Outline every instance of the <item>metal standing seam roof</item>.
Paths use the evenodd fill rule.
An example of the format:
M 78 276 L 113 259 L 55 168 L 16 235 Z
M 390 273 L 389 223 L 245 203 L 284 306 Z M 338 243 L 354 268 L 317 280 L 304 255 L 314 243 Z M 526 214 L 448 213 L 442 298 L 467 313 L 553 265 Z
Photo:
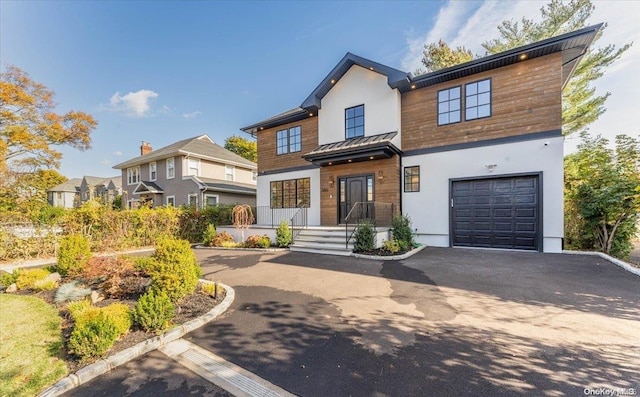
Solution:
M 193 155 L 197 157 L 201 156 L 209 159 L 216 160 L 221 162 L 244 166 L 251 169 L 257 169 L 256 164 L 234 153 L 215 143 L 206 135 L 202 135 L 179 141 L 141 156 L 136 157 L 114 166 L 115 169 L 122 169 L 174 156 L 185 155 Z
M 391 144 L 391 140 L 398 134 L 397 131 L 371 136 L 366 136 L 348 139 L 348 140 L 325 144 L 318 146 L 310 152 L 304 155 L 304 157 L 331 153 L 336 152 L 341 152 L 356 149 L 365 149 L 374 146 L 378 146 L 381 144 Z
M 398 70 L 352 54 L 348 52 L 343 58 L 299 107 L 242 128 L 241 130 L 254 136 L 263 128 L 270 128 L 290 122 L 298 121 L 317 114 L 317 110 L 321 107 L 321 100 L 329 91 L 336 81 L 340 79 L 354 64 L 387 75 L 390 88 L 396 88 L 403 93 L 490 70 L 558 52 L 563 52 L 563 87 L 575 70 L 581 58 L 586 52 L 603 24 L 597 24 L 571 32 L 461 64 L 418 76 L 413 76 L 409 73 Z

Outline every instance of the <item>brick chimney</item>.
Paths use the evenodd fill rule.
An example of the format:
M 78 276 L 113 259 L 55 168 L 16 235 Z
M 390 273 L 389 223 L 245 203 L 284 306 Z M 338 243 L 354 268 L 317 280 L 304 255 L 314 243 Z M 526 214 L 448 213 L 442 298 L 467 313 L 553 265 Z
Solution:
M 140 148 L 141 155 L 144 155 L 149 153 L 152 152 L 152 148 L 150 144 L 151 143 L 145 142 L 147 141 L 142 141 Z

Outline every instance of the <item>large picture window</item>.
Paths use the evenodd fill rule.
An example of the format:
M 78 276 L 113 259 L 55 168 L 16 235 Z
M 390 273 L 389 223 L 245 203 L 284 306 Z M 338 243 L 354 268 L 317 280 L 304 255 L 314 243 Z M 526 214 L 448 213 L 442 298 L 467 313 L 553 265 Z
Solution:
M 461 107 L 460 103 L 461 99 L 461 87 L 460 86 L 438 91 L 438 125 L 443 125 L 461 122 Z
M 491 116 L 491 79 L 487 79 L 467 84 L 466 83 L 465 90 L 466 97 L 465 104 L 465 120 L 472 120 Z
M 345 133 L 346 139 L 364 136 L 364 105 L 357 106 L 345 109 Z
M 271 208 L 289 208 L 310 207 L 310 178 L 303 178 L 301 179 L 297 179 L 277 181 L 272 181 L 270 185 L 271 193 Z
M 404 192 L 420 192 L 420 166 L 412 166 L 410 167 L 404 167 Z
M 301 151 L 301 126 L 291 127 L 292 128 L 277 131 L 276 136 L 276 151 L 278 155 L 295 152 Z

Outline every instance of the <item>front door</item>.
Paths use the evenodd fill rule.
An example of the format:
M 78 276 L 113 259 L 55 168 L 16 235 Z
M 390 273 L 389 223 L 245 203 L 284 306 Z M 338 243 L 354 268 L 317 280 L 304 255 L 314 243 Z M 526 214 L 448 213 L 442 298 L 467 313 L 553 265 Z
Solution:
M 345 177 L 339 179 L 339 223 L 345 223 L 345 218 L 349 213 L 356 203 L 364 203 L 358 204 L 349 220 L 350 223 L 356 221 L 356 218 L 366 218 L 369 208 L 368 202 L 373 202 L 373 176 L 359 176 L 355 177 Z

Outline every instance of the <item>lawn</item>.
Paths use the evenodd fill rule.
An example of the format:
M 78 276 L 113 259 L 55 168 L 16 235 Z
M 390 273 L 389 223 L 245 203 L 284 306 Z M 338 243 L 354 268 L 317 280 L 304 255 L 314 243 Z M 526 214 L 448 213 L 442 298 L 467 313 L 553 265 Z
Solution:
M 45 387 L 67 374 L 67 368 L 64 360 L 60 358 L 63 345 L 63 339 L 61 329 L 62 322 L 57 309 L 39 298 L 28 296 L 0 294 L 0 396 L 34 396 Z

